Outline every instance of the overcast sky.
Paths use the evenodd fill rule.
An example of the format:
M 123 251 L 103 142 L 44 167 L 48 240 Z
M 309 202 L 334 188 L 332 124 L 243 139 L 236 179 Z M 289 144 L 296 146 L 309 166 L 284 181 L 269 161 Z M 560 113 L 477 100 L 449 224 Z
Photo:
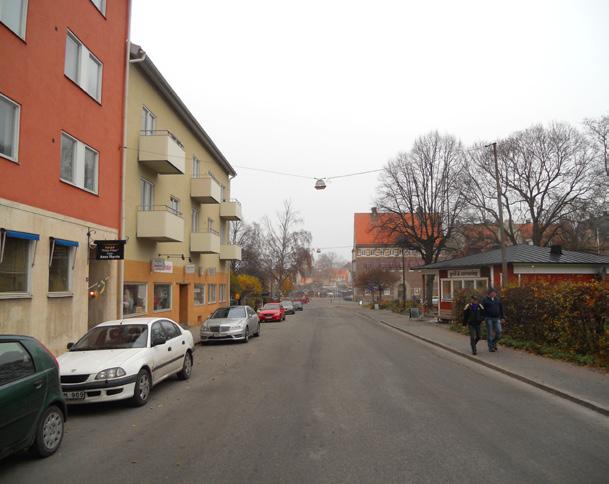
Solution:
M 373 204 L 378 175 L 373 174 L 333 181 L 325 191 L 315 191 L 311 180 L 257 173 L 240 167 L 252 167 L 322 177 L 380 168 L 399 152 L 409 150 L 415 137 L 434 129 L 457 136 L 465 143 L 496 138 L 539 122 L 564 121 L 574 123 L 609 112 L 609 0 L 444 1 L 377 1 L 337 0 L 277 1 L 133 0 L 131 40 L 142 46 L 238 172 L 232 184 L 232 196 L 241 200 L 246 221 L 256 221 L 277 211 L 284 199 L 291 198 L 304 220 L 304 227 L 312 232 L 315 249 L 353 245 L 353 212 L 368 211 Z M 333 250 L 350 259 L 349 248 Z

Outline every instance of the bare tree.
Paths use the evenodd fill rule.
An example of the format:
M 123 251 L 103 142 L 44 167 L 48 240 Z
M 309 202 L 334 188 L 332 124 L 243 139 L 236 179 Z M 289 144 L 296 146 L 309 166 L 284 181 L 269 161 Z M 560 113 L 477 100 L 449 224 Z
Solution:
M 561 221 L 582 209 L 594 193 L 596 184 L 592 178 L 593 154 L 586 139 L 574 128 L 565 124 L 552 124 L 547 128 L 536 126 L 513 134 L 506 139 L 498 142 L 498 155 L 500 163 L 499 175 L 502 188 L 502 201 L 505 211 L 505 232 L 510 243 L 515 244 L 520 242 L 519 231 L 523 222 L 530 222 L 532 244 L 544 246 L 560 233 Z M 468 151 L 467 177 L 463 180 L 468 205 L 477 215 L 478 221 L 491 229 L 499 227 L 496 199 L 495 170 L 490 151 L 482 149 L 484 145 L 477 145 Z
M 285 280 L 293 277 L 298 273 L 302 274 L 311 269 L 312 260 L 310 252 L 311 235 L 308 231 L 296 229 L 302 222 L 293 206 L 291 201 L 284 201 L 282 210 L 277 213 L 276 225 L 267 218 L 265 220 L 265 234 L 266 246 L 265 255 L 266 267 L 276 288 L 281 288 Z
M 241 261 L 233 261 L 232 271 L 237 274 L 246 274 L 254 276 L 263 281 L 268 282 L 268 275 L 265 270 L 263 257 L 264 251 L 264 238 L 261 226 L 257 223 L 248 224 L 242 221 L 232 222 L 230 233 L 230 243 L 242 247 L 242 256 Z
M 358 272 L 354 284 L 357 287 L 366 290 L 370 290 L 374 299 L 375 290 L 378 295 L 377 301 L 380 302 L 381 297 L 383 290 L 393 285 L 398 279 L 398 275 L 394 272 L 387 271 L 380 267 L 375 267 L 367 270 Z
M 382 213 L 377 218 L 378 233 L 399 238 L 412 249 L 419 253 L 426 265 L 437 261 L 451 236 L 463 211 L 464 205 L 460 179 L 463 163 L 461 143 L 452 136 L 432 132 L 417 139 L 409 152 L 399 154 L 395 160 L 389 162 L 381 176 L 377 205 Z M 433 291 L 433 277 L 426 277 L 426 303 L 431 306 Z
M 604 168 L 605 174 L 609 176 L 609 115 L 605 115 L 595 119 L 588 119 L 584 120 L 584 125 L 586 128 L 588 138 L 600 163 Z

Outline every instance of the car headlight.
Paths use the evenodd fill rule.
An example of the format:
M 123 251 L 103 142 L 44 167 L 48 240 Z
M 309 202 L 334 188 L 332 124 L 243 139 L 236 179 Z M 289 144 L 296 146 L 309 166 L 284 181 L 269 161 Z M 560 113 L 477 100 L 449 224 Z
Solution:
M 124 369 L 120 367 L 116 367 L 107 369 L 101 371 L 96 375 L 95 380 L 103 380 L 116 378 L 121 377 L 127 375 Z

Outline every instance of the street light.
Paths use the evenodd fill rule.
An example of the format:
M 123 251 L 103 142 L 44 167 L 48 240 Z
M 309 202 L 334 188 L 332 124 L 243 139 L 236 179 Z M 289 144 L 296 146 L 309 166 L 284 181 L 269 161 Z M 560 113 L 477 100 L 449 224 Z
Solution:
M 322 178 L 318 178 L 320 179 L 317 179 L 314 186 L 316 190 L 323 190 L 326 188 L 326 184 L 324 180 Z

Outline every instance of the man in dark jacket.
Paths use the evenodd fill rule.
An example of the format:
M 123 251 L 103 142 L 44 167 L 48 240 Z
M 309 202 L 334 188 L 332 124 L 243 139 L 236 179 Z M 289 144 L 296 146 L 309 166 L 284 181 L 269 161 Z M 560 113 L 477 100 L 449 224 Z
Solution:
M 497 351 L 497 343 L 501 336 L 502 329 L 501 326 L 501 322 L 504 318 L 504 315 L 502 303 L 494 288 L 490 288 L 488 292 L 488 296 L 484 299 L 482 303 L 484 307 L 484 314 L 486 321 L 488 346 L 491 353 Z
M 472 296 L 470 303 L 465 306 L 463 320 L 463 324 L 468 326 L 470 334 L 470 342 L 473 356 L 477 354 L 476 345 L 479 340 L 481 335 L 480 331 L 481 323 L 484 318 L 484 307 L 479 302 L 477 296 Z

